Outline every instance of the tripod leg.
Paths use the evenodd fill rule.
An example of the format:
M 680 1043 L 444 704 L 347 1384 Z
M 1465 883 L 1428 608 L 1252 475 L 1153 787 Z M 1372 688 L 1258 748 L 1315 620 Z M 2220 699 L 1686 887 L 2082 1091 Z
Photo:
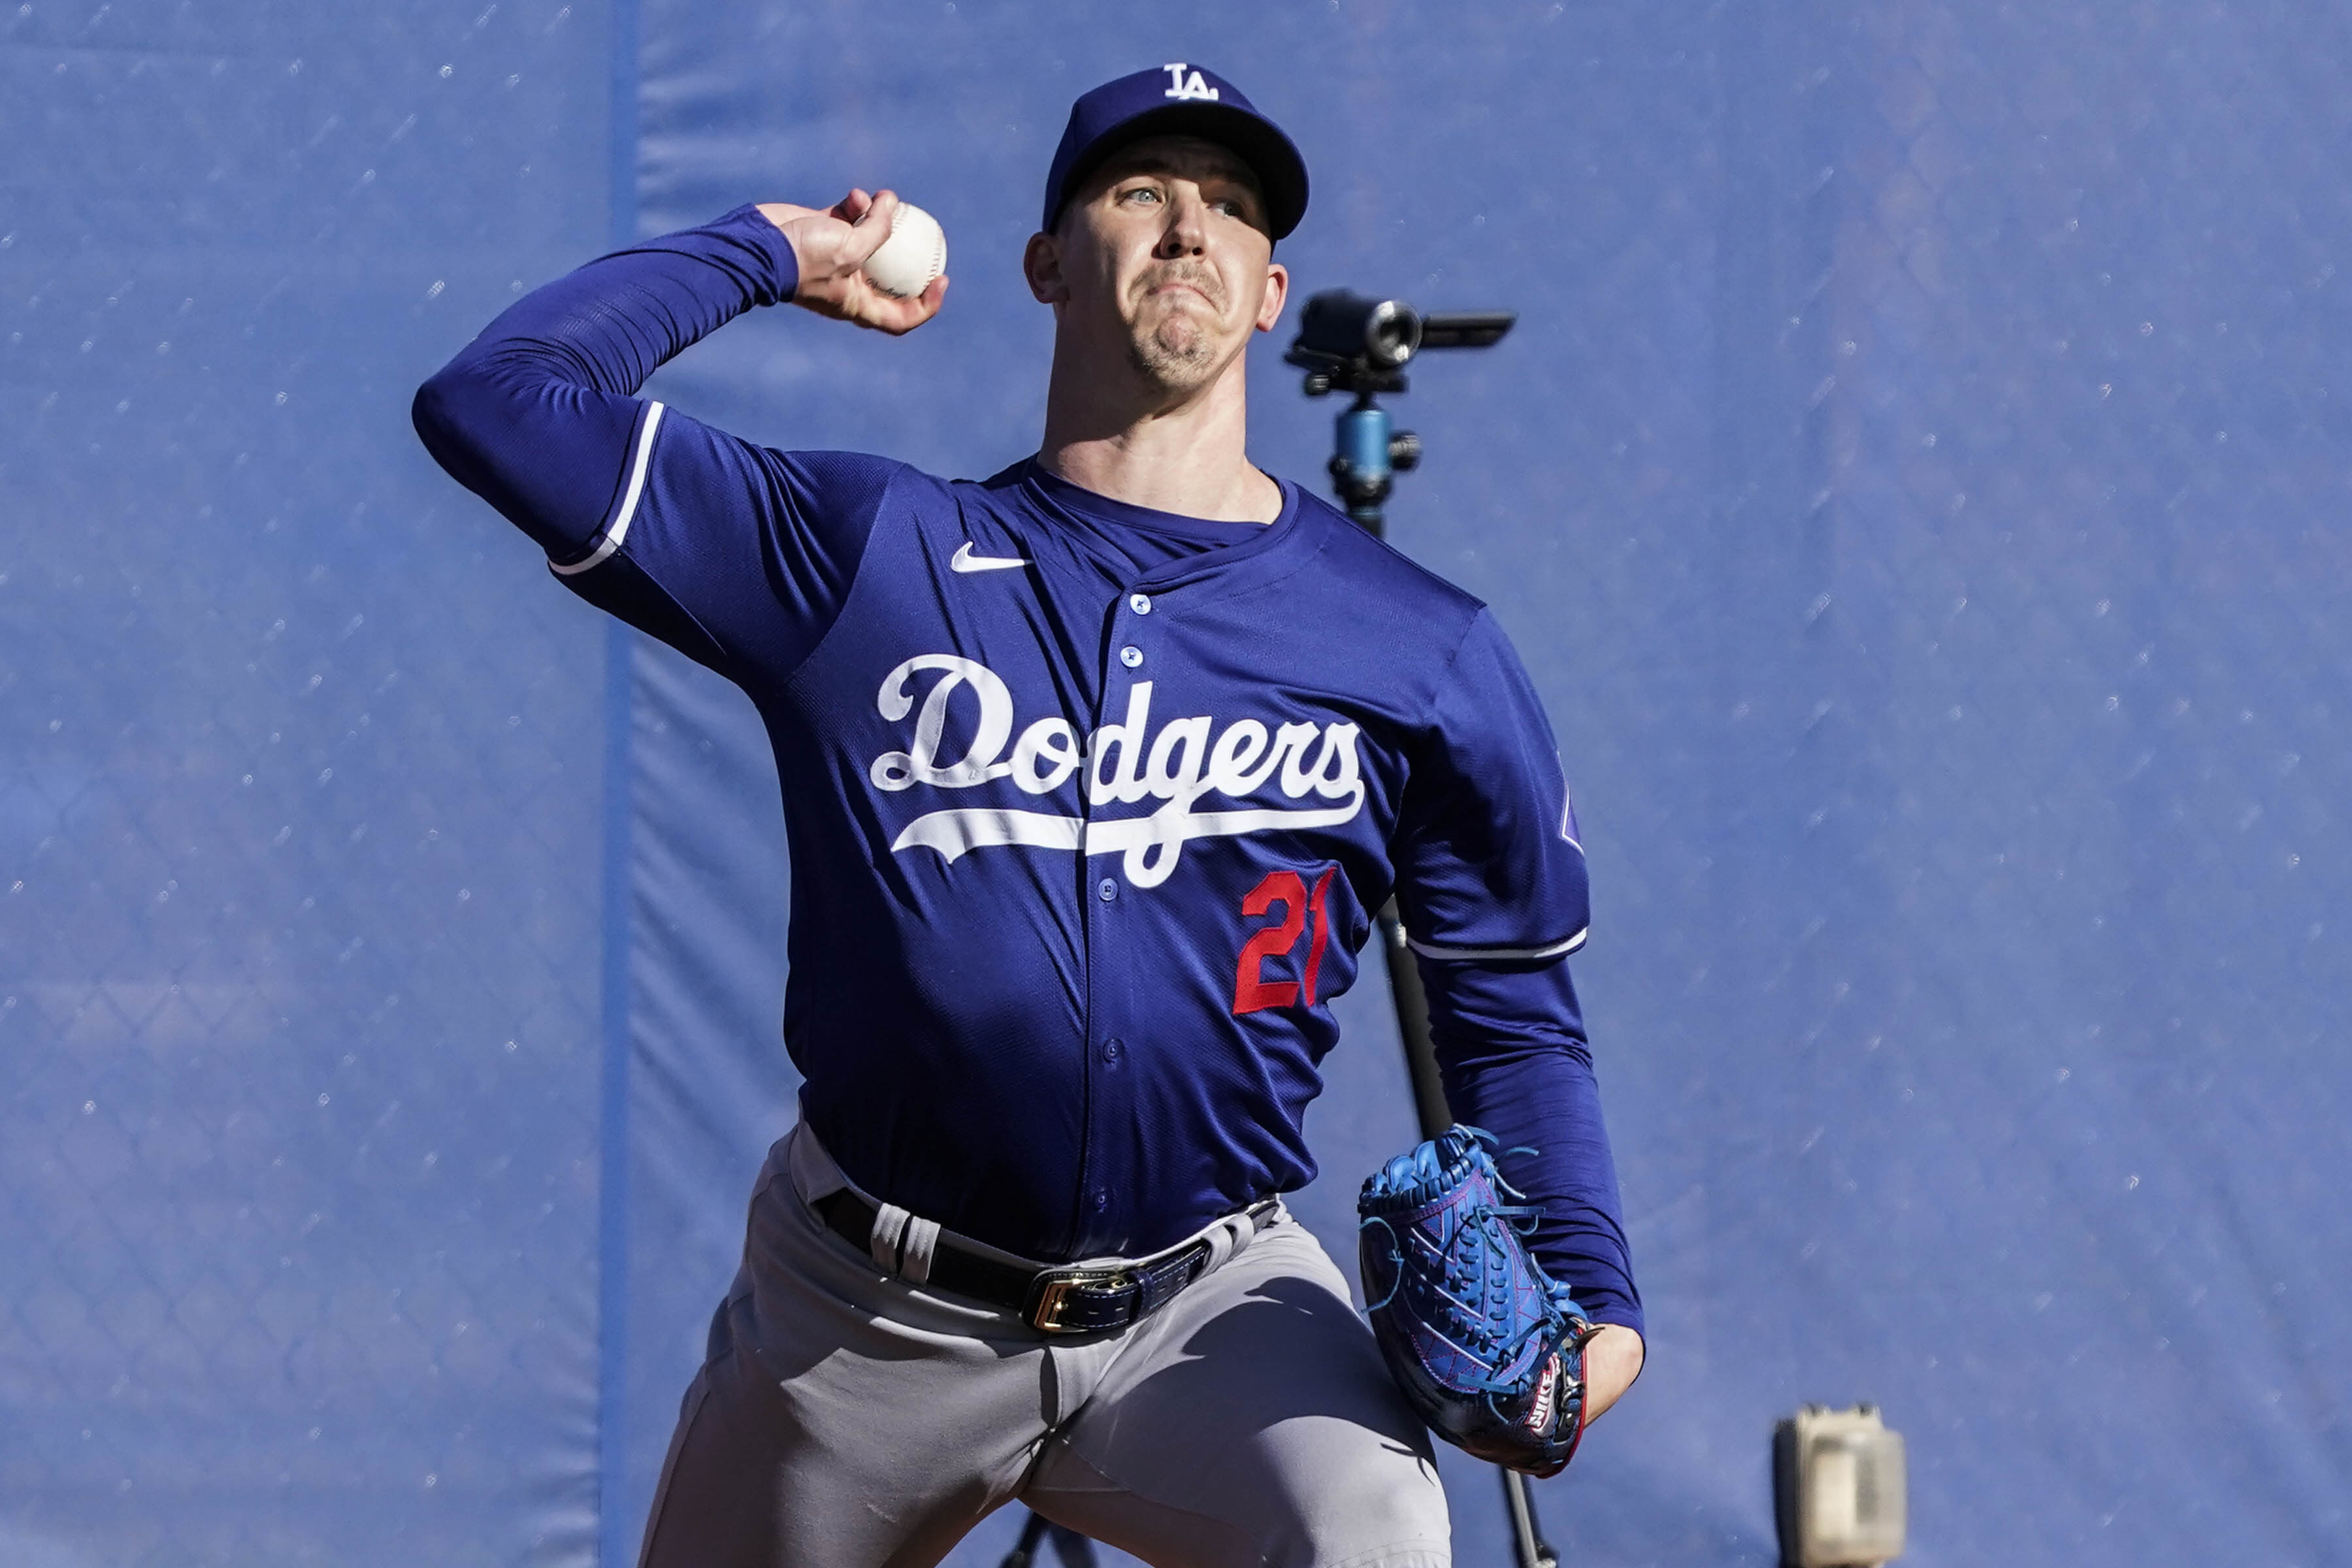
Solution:
M 1559 1560 L 1556 1552 L 1543 1538 L 1529 1484 L 1526 1476 L 1507 1468 L 1500 1470 L 1513 1536 L 1517 1568 L 1558 1568 Z
M 1032 1512 L 1027 1516 L 1018 1541 L 1013 1550 L 1003 1562 L 1001 1568 L 1036 1568 L 1036 1552 L 1047 1531 L 1047 1522 L 1041 1515 Z
M 1002 1562 L 1001 1568 L 1041 1568 L 1038 1553 L 1041 1546 L 1050 1543 L 1060 1568 L 1097 1568 L 1092 1541 L 1078 1532 L 1048 1521 L 1042 1515 L 1030 1511 L 1013 1551 Z
M 1396 904 L 1392 900 L 1379 912 L 1377 926 L 1391 983 L 1391 993 L 1422 1138 L 1435 1138 L 1451 1127 L 1453 1118 L 1446 1104 L 1427 1023 L 1427 1004 L 1419 972 L 1407 942 Z

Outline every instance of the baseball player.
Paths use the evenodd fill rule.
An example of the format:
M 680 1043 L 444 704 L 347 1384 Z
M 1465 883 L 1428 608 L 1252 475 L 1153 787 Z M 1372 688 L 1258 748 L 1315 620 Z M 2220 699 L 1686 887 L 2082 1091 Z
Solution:
M 871 455 L 762 449 L 634 394 L 658 364 L 750 308 L 783 303 L 899 334 L 942 308 L 944 278 L 908 299 L 881 293 L 859 270 L 889 231 L 896 198 L 856 190 L 827 210 L 770 203 L 604 258 L 521 300 L 419 392 L 415 424 L 437 460 L 543 546 L 562 584 L 739 684 L 772 734 L 793 867 L 784 1045 L 804 1079 L 799 1124 L 776 1144 L 752 1196 L 744 1258 L 683 1405 L 644 1542 L 646 1564 L 931 1564 L 990 1510 L 1012 1500 L 1159 1565 L 1447 1563 L 1449 1527 L 1426 1434 L 1399 1395 L 1336 1268 L 1280 1203 L 1317 1173 L 1301 1127 L 1375 910 L 1396 894 L 1423 971 L 1452 1107 L 1496 1136 L 1502 1174 L 1543 1214 L 1532 1247 L 1601 1330 L 1587 1348 L 1588 1412 L 1607 1408 L 1639 1370 L 1641 1318 L 1580 1013 L 1564 960 L 1586 937 L 1586 872 L 1555 742 L 1521 664 L 1486 609 L 1245 457 L 1244 348 L 1277 322 L 1290 281 L 1272 249 L 1303 217 L 1308 178 L 1293 142 L 1223 77 L 1186 62 L 1125 76 L 1078 99 L 1049 173 L 1024 273 L 1055 327 L 1043 445 L 991 479 L 948 481 Z

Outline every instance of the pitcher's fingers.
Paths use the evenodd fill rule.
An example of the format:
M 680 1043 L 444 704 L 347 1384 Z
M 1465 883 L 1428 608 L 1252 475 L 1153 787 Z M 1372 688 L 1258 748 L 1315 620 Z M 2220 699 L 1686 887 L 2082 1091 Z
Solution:
M 866 318 L 870 324 L 892 335 L 902 335 L 925 323 L 938 313 L 944 300 L 947 279 L 942 277 L 933 279 L 919 295 L 908 297 L 891 296 L 877 289 L 871 290 L 872 305 Z
M 842 260 L 851 268 L 861 267 L 889 237 L 899 202 L 894 192 L 885 189 L 876 193 L 861 216 L 854 223 L 852 232 L 842 250 Z

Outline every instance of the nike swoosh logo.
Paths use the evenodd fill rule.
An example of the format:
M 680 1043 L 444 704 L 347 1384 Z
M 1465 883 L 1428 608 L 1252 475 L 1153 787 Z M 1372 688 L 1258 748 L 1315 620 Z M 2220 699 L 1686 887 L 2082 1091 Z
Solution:
M 961 545 L 950 560 L 951 570 L 959 574 L 971 574 L 1023 567 L 1032 563 L 1021 558 L 975 555 L 972 544 L 968 540 Z

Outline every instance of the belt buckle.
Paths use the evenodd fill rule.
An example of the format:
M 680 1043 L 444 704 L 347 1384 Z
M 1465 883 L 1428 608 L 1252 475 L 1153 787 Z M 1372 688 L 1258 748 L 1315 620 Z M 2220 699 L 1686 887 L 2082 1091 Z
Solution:
M 1067 1268 L 1043 1271 L 1032 1280 L 1023 1316 L 1032 1327 L 1046 1334 L 1083 1334 L 1125 1326 L 1138 1317 L 1133 1307 L 1141 1287 L 1133 1268 Z

